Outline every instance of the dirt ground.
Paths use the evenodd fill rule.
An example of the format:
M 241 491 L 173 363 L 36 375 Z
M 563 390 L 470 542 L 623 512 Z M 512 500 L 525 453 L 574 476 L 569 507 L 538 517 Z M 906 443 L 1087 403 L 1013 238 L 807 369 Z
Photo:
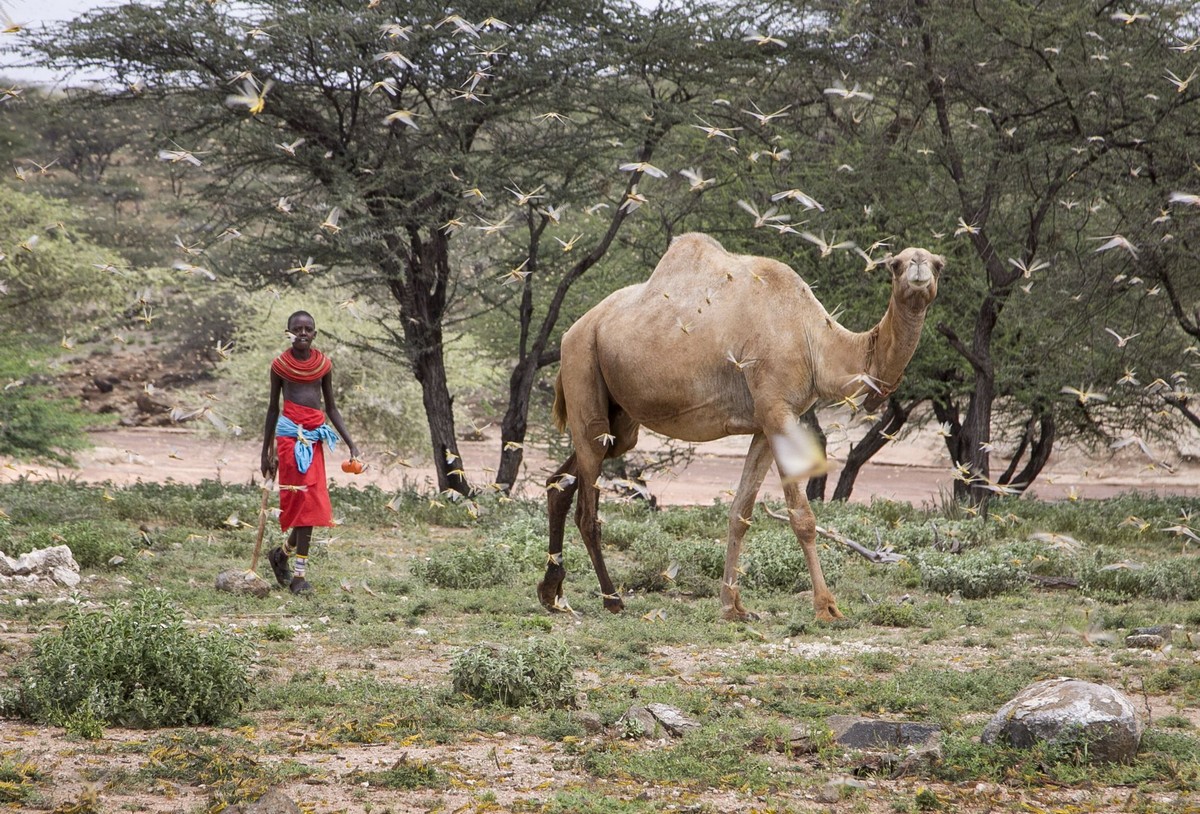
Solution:
M 0 481 L 24 476 L 123 485 L 140 481 L 196 483 L 207 478 L 241 484 L 257 477 L 261 440 L 223 436 L 184 427 L 125 427 L 91 433 L 92 448 L 78 455 L 78 467 L 59 467 L 15 462 L 0 455 Z M 1129 451 L 1098 456 L 1060 447 L 1030 492 L 1039 499 L 1102 498 L 1133 491 L 1200 496 L 1200 461 L 1178 450 L 1163 450 L 1164 457 L 1174 462 L 1173 471 L 1147 467 L 1145 459 Z M 952 491 L 953 468 L 944 446 L 934 430 L 925 428 L 887 446 L 861 471 L 851 500 L 862 502 L 884 499 L 934 506 Z M 648 483 L 651 491 L 663 505 L 694 505 L 729 500 L 737 485 L 749 438 L 742 436 L 697 445 L 691 462 L 674 473 L 655 475 Z M 428 491 L 436 490 L 433 465 L 415 458 L 410 466 L 385 463 L 368 445 L 363 448 L 368 470 L 357 476 L 342 473 L 335 460 L 330 468 L 332 480 L 340 485 L 373 484 L 389 491 L 412 487 Z M 459 444 L 472 483 L 489 483 L 488 471 L 499 459 L 499 436 Z M 528 451 L 520 493 L 532 497 L 542 494 L 540 485 L 557 464 L 537 450 Z M 845 439 L 831 438 L 830 494 L 849 444 Z M 765 481 L 762 496 L 781 497 L 778 477 L 772 472 Z M 662 441 L 649 435 L 641 446 L 651 449 Z

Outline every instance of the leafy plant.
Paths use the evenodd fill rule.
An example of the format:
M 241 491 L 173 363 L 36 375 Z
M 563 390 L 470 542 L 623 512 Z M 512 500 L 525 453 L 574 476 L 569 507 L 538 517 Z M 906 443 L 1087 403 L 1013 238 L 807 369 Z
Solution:
M 426 762 L 401 756 L 392 766 L 382 771 L 366 772 L 358 770 L 351 772 L 349 777 L 355 784 L 366 783 L 371 786 L 392 789 L 400 789 L 445 788 L 448 784 L 447 778 L 433 766 Z
M 534 640 L 524 647 L 504 648 L 492 645 L 480 645 L 469 648 L 458 655 L 450 668 L 454 691 L 480 701 L 512 707 L 531 706 L 537 708 L 567 707 L 574 705 L 576 689 L 569 650 L 564 642 L 557 639 L 548 638 Z
M 428 584 L 443 588 L 480 588 L 511 583 L 518 570 L 517 564 L 509 552 L 500 546 L 470 545 L 460 547 L 448 552 L 442 551 L 429 559 L 413 563 L 412 574 Z
M 220 632 L 197 634 L 185 627 L 182 616 L 164 593 L 148 590 L 138 593 L 128 605 L 113 607 L 109 613 L 73 611 L 61 631 L 41 635 L 34 643 L 32 656 L 14 670 L 15 685 L 0 696 L 0 711 L 41 722 L 74 727 L 82 736 L 95 736 L 97 722 L 134 727 L 150 727 L 220 723 L 234 713 L 253 691 L 248 677 L 252 654 L 246 640 Z

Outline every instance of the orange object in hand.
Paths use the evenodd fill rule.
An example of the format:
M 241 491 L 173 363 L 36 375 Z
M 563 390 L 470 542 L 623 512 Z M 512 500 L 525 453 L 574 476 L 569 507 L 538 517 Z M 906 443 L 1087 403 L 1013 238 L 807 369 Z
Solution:
M 363 472 L 365 467 L 361 460 L 355 458 L 351 458 L 341 464 L 342 471 L 354 474 L 359 474 Z

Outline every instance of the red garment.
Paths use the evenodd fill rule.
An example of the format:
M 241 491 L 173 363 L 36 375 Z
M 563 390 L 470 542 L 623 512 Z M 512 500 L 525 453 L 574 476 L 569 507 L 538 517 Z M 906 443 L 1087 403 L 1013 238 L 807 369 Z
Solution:
M 296 465 L 294 450 L 296 438 L 276 436 L 276 444 L 278 461 L 277 482 L 280 487 L 280 525 L 283 532 L 296 527 L 333 526 L 331 502 L 328 494 L 324 456 L 324 445 L 318 442 L 314 444 L 312 461 L 306 473 L 300 473 Z M 284 400 L 282 408 L 283 415 L 305 429 L 315 429 L 325 423 L 325 415 L 323 411 Z M 288 489 L 287 486 L 305 486 L 304 490 Z
M 310 356 L 304 360 L 297 359 L 292 348 L 288 348 L 272 361 L 271 370 L 283 378 L 293 382 L 309 382 L 318 381 L 332 369 L 332 363 L 322 352 L 314 348 L 310 348 Z

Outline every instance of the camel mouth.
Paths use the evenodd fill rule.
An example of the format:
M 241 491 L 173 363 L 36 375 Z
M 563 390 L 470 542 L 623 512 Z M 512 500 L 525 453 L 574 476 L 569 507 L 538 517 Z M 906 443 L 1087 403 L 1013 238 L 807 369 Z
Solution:
M 933 280 L 932 276 L 923 278 L 911 279 L 910 278 L 909 283 L 914 289 L 923 290 L 927 288 L 932 284 Z

